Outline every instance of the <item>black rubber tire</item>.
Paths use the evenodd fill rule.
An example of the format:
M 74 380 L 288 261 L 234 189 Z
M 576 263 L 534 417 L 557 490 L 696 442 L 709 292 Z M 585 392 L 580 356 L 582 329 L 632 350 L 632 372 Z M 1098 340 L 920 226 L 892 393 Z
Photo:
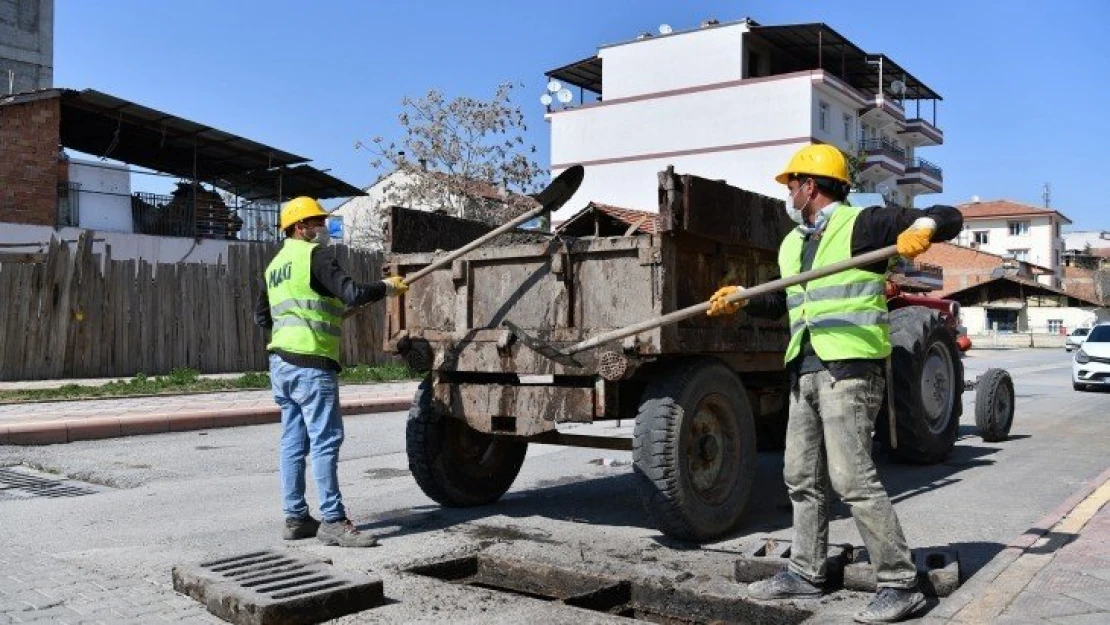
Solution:
M 1078 383 L 1073 382 L 1073 390 L 1082 392 L 1087 390 L 1087 389 L 1086 385 Z
M 749 498 L 755 473 L 756 441 L 754 421 L 743 385 L 735 373 L 718 361 L 710 359 L 693 359 L 675 363 L 645 389 L 635 422 L 633 448 L 634 468 L 645 506 L 656 527 L 670 537 L 693 542 L 709 541 L 727 535 L 738 526 Z
M 897 415 L 897 449 L 889 446 L 889 421 L 885 392 L 883 406 L 876 418 L 876 434 L 894 460 L 917 464 L 933 464 L 944 461 L 954 446 L 962 413 L 963 367 L 953 331 L 945 325 L 938 311 L 918 306 L 911 306 L 890 311 L 894 397 Z M 938 382 L 937 393 L 926 395 L 923 388 L 929 381 Z M 927 374 L 931 380 L 922 379 Z
M 449 507 L 467 507 L 487 504 L 497 501 L 511 486 L 519 472 L 527 452 L 527 442 L 504 436 L 495 436 L 475 431 L 463 420 L 440 414 L 433 408 L 431 382 L 426 378 L 417 389 L 409 413 L 406 430 L 406 446 L 409 468 L 418 485 L 427 496 L 442 505 Z
M 985 442 L 999 442 L 1007 439 L 1013 422 L 1015 403 L 1014 389 L 1011 377 L 1007 371 L 993 368 L 987 370 L 979 379 L 976 390 L 975 407 L 975 416 L 978 433 Z

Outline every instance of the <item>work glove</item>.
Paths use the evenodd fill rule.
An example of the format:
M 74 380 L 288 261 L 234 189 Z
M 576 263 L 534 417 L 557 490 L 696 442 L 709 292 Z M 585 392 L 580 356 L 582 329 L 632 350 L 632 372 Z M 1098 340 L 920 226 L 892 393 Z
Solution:
M 747 300 L 743 299 L 736 301 L 730 302 L 726 300 L 729 296 L 743 289 L 738 286 L 726 286 L 717 290 L 710 298 L 710 307 L 706 313 L 709 317 L 734 314 L 747 304 Z
M 386 287 L 386 295 L 392 297 L 405 294 L 409 287 L 400 276 L 391 276 L 381 281 Z
M 929 249 L 931 242 L 931 238 L 936 228 L 936 223 L 932 218 L 924 217 L 918 219 L 897 237 L 897 248 L 898 254 L 907 259 L 912 259 Z

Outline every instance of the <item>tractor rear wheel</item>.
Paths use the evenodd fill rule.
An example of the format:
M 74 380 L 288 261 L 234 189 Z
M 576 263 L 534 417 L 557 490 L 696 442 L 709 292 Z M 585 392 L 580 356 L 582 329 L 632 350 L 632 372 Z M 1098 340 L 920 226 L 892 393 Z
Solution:
M 876 432 L 894 459 L 917 464 L 933 464 L 944 461 L 954 446 L 962 413 L 963 369 L 953 331 L 942 320 L 938 311 L 916 305 L 893 310 L 890 314 L 894 400 L 897 420 L 897 447 L 891 449 L 887 396 L 877 417 Z

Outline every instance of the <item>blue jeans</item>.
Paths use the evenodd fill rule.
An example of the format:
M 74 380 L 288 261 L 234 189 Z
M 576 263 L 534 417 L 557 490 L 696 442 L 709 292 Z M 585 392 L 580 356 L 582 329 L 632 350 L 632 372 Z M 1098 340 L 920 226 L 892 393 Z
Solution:
M 305 498 L 305 457 L 311 453 L 313 474 L 318 492 L 321 518 L 325 521 L 338 521 L 347 517 L 339 488 L 337 471 L 339 450 L 344 438 L 344 428 L 339 409 L 337 372 L 322 369 L 298 367 L 288 363 L 275 354 L 269 356 L 272 389 L 275 400 L 281 411 L 282 435 L 279 454 L 283 512 L 287 518 L 301 518 L 310 514 Z
M 829 486 L 848 505 L 875 569 L 878 587 L 910 588 L 916 583 L 916 569 L 902 529 L 870 455 L 874 420 L 881 406 L 885 388 L 884 377 L 875 373 L 856 379 L 834 380 L 827 370 L 801 375 L 791 394 L 785 456 L 784 477 L 793 507 L 794 537 L 791 553 L 790 570 L 817 584 L 825 582 L 828 544 L 828 524 Z

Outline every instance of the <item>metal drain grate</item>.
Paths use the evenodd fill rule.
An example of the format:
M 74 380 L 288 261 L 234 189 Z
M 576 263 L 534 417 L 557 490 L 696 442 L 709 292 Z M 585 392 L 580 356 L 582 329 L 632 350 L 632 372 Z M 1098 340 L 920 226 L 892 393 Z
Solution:
M 0 498 L 13 499 L 23 499 L 37 497 L 59 498 L 64 497 L 74 497 L 93 494 L 99 491 L 87 487 L 74 485 L 71 481 L 54 479 L 37 475 L 32 471 L 20 468 L 0 468 Z
M 172 573 L 174 589 L 205 604 L 210 612 L 225 620 L 243 625 L 254 625 L 316 623 L 378 606 L 383 601 L 383 585 L 380 578 L 337 570 L 326 561 L 316 560 L 289 551 L 265 550 L 216 559 L 189 566 L 174 566 Z

